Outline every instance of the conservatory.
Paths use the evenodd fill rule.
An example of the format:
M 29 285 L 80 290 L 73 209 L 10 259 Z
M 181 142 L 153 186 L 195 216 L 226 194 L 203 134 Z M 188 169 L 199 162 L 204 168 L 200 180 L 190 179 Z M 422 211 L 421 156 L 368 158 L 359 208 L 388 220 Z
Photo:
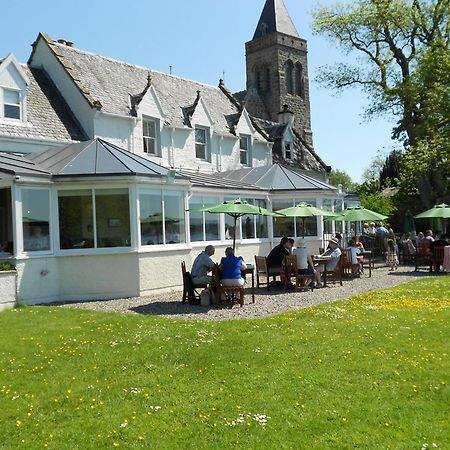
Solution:
M 343 197 L 335 188 L 308 176 L 276 165 L 221 173 L 207 174 L 186 170 L 176 171 L 163 167 L 100 139 L 96 139 L 23 156 L 0 154 L 0 240 L 2 247 L 0 259 L 14 261 L 17 271 L 17 300 L 28 304 L 76 300 L 106 299 L 144 295 L 154 290 L 169 289 L 182 285 L 180 264 L 184 259 L 189 267 L 200 250 L 209 243 L 217 247 L 216 257 L 220 257 L 234 232 L 232 219 L 226 216 L 190 211 L 188 209 L 239 197 L 264 208 L 279 209 L 306 200 L 325 209 L 341 209 Z M 266 255 L 273 244 L 283 235 L 300 236 L 299 224 L 294 219 L 247 216 L 238 222 L 236 232 L 239 255 L 252 262 L 255 254 Z M 306 233 L 312 250 L 322 245 L 323 222 L 315 218 L 308 222 Z

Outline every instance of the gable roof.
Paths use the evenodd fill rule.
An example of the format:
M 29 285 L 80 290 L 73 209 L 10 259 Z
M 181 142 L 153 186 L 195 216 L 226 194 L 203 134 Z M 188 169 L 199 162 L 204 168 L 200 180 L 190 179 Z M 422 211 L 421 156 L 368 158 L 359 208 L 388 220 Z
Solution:
M 273 33 L 278 32 L 299 38 L 299 36 L 295 26 L 284 4 L 283 0 L 266 0 L 265 5 L 254 34 L 253 39 L 257 39 Z
M 115 145 L 98 138 L 87 141 L 73 144 L 63 147 L 50 149 L 45 151 L 26 155 L 27 159 L 37 164 L 50 172 L 53 176 L 125 176 L 141 175 L 153 177 L 165 177 L 169 175 L 169 169 L 161 166 L 147 159 L 131 153 Z M 176 175 L 177 180 L 185 177 Z
M 20 66 L 26 75 L 29 81 L 26 104 L 27 111 L 26 118 L 26 122 L 22 122 L 18 125 L 12 121 L 11 122 L 3 121 L 0 124 L 0 135 L 18 137 L 67 141 L 79 141 L 87 138 L 76 120 L 71 113 L 69 108 L 64 100 L 52 82 L 41 69 L 31 69 L 24 65 Z
M 143 94 L 148 86 L 150 69 L 134 65 L 91 53 L 53 41 L 45 34 L 39 33 L 38 40 L 43 38 L 55 56 L 61 63 L 67 73 L 91 106 L 99 109 L 103 112 L 127 116 L 133 115 L 131 99 Z M 192 107 L 200 91 L 201 98 L 207 106 L 213 120 L 215 131 L 220 134 L 230 134 L 226 116 L 238 113 L 238 109 L 218 87 L 151 70 L 151 85 L 156 92 L 168 124 L 177 127 L 186 127 L 185 118 L 183 112 Z M 33 53 L 29 62 L 33 65 Z
M 311 190 L 336 191 L 337 188 L 305 174 L 296 171 L 290 168 L 285 167 L 279 164 L 275 164 L 271 166 L 265 166 L 253 168 L 246 168 L 219 173 L 218 175 L 244 183 L 253 184 L 263 189 L 274 191 Z

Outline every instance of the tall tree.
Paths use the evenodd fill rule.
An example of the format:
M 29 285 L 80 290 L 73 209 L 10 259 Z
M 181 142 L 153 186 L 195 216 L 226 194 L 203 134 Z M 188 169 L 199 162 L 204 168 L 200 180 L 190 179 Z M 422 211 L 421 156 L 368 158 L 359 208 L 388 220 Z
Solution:
M 356 186 L 351 177 L 345 171 L 337 170 L 333 169 L 330 174 L 329 179 L 329 183 L 334 186 L 341 185 L 345 191 L 350 192 L 354 191 Z
M 404 141 L 407 153 L 417 154 L 430 151 L 430 141 L 434 153 L 443 153 L 444 160 L 448 160 L 448 146 L 442 145 L 450 127 L 450 27 L 449 23 L 450 9 L 450 0 L 357 0 L 353 3 L 339 4 L 330 7 L 318 8 L 314 11 L 314 31 L 325 35 L 342 47 L 347 53 L 354 52 L 359 56 L 357 63 L 342 63 L 322 68 L 319 80 L 329 87 L 343 89 L 352 86 L 361 86 L 372 100 L 367 112 L 369 116 L 388 112 L 398 119 L 392 137 Z M 427 169 L 417 175 L 416 186 L 419 190 L 424 204 L 429 204 L 433 196 L 445 196 L 446 192 L 433 185 L 436 177 L 448 177 L 448 168 L 442 167 L 434 156 L 423 162 Z

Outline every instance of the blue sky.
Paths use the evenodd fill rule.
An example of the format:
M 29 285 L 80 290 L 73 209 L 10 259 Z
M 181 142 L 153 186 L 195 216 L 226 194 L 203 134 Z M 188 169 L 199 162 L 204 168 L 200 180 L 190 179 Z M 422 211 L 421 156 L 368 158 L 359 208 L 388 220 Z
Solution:
M 164 2 L 144 0 L 125 1 L 121 0 L 80 0 L 73 2 L 46 0 L 5 0 L 1 7 L 3 20 L 0 29 L 0 58 L 12 51 L 21 62 L 27 62 L 31 49 L 30 45 L 41 30 L 54 39 L 64 38 L 73 41 L 77 48 L 168 73 L 170 65 L 175 75 L 215 85 L 225 72 L 225 84 L 233 92 L 245 89 L 245 42 L 251 40 L 264 4 L 264 0 L 169 0 Z M 393 146 L 390 135 L 394 120 L 383 117 L 366 123 L 361 116 L 366 100 L 359 90 L 350 90 L 339 96 L 313 82 L 319 66 L 341 60 L 344 56 L 321 37 L 312 35 L 310 10 L 317 4 L 332 4 L 333 0 L 284 0 L 300 35 L 308 40 L 309 56 L 309 73 L 311 88 L 312 125 L 315 149 L 325 162 L 336 169 L 345 170 L 355 181 L 359 181 L 362 173 L 379 150 L 388 150 Z

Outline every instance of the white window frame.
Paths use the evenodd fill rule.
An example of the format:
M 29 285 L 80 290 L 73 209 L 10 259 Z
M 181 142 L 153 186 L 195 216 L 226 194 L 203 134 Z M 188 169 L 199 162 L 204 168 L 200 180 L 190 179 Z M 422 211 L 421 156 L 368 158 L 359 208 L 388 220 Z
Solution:
M 19 89 L 9 87 L 1 86 L 1 103 L 0 118 L 8 121 L 21 122 L 23 121 L 24 114 L 23 113 L 23 102 L 22 91 Z M 7 117 L 5 114 L 5 106 L 14 106 L 19 108 L 19 118 Z M 5 101 L 5 91 L 9 91 L 13 92 L 18 93 L 19 100 L 17 104 L 15 103 L 9 103 Z
M 248 135 L 243 134 L 239 135 L 239 161 L 242 166 L 247 167 L 251 167 L 251 137 Z M 242 143 L 245 138 L 247 148 L 242 148 Z M 243 157 L 244 153 L 245 155 L 245 162 L 242 161 Z
M 25 255 L 28 257 L 40 256 L 45 255 L 50 255 L 54 254 L 54 238 L 55 228 L 53 213 L 53 206 L 52 204 L 54 200 L 52 193 L 52 189 L 49 187 L 40 187 L 29 185 L 24 185 L 15 190 L 14 199 L 16 203 L 15 214 L 16 212 L 16 220 L 18 227 L 16 227 L 17 239 L 16 237 L 17 247 L 17 255 Z M 49 205 L 49 249 L 32 251 L 28 250 L 24 250 L 25 245 L 24 241 L 23 226 L 23 198 L 22 194 L 24 190 L 46 191 L 48 193 Z
M 195 150 L 195 156 L 197 160 L 204 161 L 209 161 L 209 130 L 207 127 L 199 126 L 195 126 L 194 132 Z M 197 141 L 197 130 L 203 131 L 205 135 L 205 142 L 203 143 L 204 142 Z M 197 145 L 200 145 L 204 147 L 204 151 L 205 153 L 204 158 L 197 155 Z
M 88 186 L 84 187 L 78 186 L 65 186 L 54 189 L 54 209 L 54 213 L 57 219 L 55 225 L 55 255 L 82 255 L 105 254 L 133 253 L 135 246 L 135 228 L 133 216 L 136 214 L 133 202 L 134 198 L 132 191 L 132 187 L 123 184 L 113 185 L 107 184 L 100 186 Z M 60 236 L 59 229 L 60 225 L 59 220 L 59 197 L 58 193 L 64 191 L 78 191 L 83 190 L 89 191 L 93 202 L 93 208 L 92 212 L 93 216 L 94 244 L 93 248 L 61 249 Z M 96 190 L 108 190 L 113 189 L 117 190 L 124 189 L 128 190 L 129 206 L 130 228 L 130 246 L 120 247 L 97 247 L 96 200 Z
M 142 130 L 143 148 L 143 152 L 148 155 L 155 156 L 159 156 L 160 152 L 159 147 L 159 120 L 155 118 L 143 116 L 142 121 Z M 145 123 L 153 123 L 155 132 L 155 136 L 147 136 L 145 133 Z M 145 145 L 148 140 L 153 140 L 154 146 L 154 152 L 150 152 L 145 150 Z
M 137 236 L 137 240 L 140 253 L 145 253 L 160 252 L 163 250 L 169 251 L 189 248 L 188 240 L 189 234 L 189 224 L 187 192 L 184 187 L 166 187 L 162 189 L 156 186 L 150 185 L 146 186 L 138 186 L 136 194 L 137 204 L 137 230 L 136 228 Z M 178 243 L 170 244 L 166 243 L 166 230 L 165 219 L 162 223 L 163 239 L 163 244 L 146 245 L 141 242 L 141 222 L 140 199 L 141 194 L 144 194 L 153 192 L 157 192 L 161 194 L 161 212 L 165 218 L 165 206 L 166 198 L 165 194 L 171 191 L 183 192 L 184 216 L 184 231 L 185 243 Z

